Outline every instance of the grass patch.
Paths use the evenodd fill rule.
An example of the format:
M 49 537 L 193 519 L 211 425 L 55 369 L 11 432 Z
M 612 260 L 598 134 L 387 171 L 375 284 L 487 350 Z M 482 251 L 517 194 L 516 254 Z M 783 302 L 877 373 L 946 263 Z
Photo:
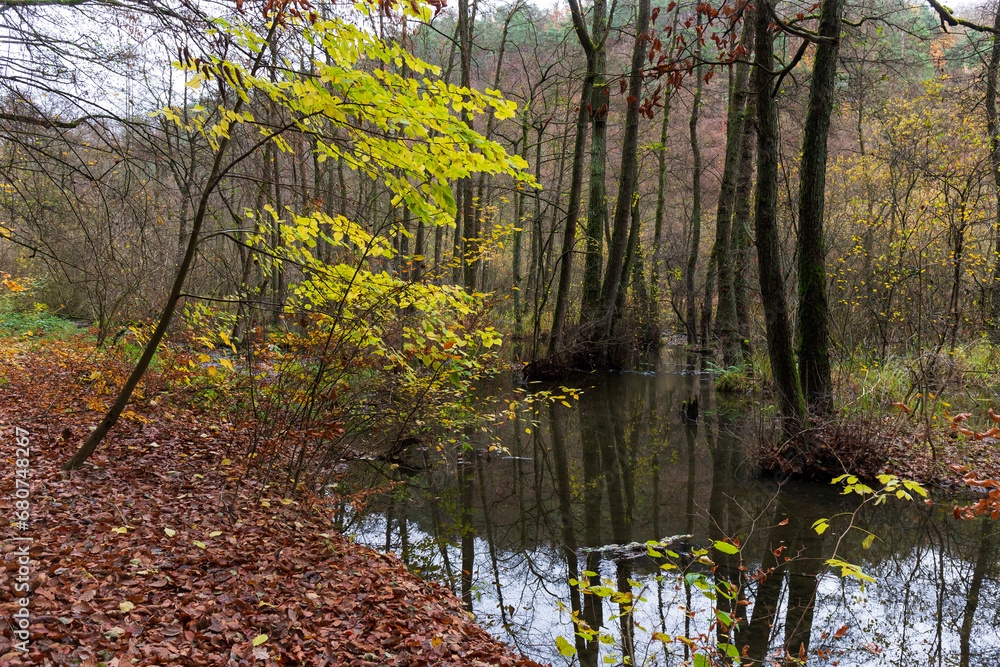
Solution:
M 74 322 L 45 311 L 37 312 L 0 312 L 0 335 L 13 336 L 50 336 L 65 337 L 78 333 L 78 327 Z

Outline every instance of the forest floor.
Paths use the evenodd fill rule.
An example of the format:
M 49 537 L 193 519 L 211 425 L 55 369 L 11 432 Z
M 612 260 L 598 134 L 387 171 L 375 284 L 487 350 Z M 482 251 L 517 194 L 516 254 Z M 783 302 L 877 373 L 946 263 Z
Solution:
M 36 329 L 0 335 L 0 450 L 8 468 L 0 477 L 0 507 L 9 518 L 2 535 L 4 569 L 0 569 L 0 613 L 12 624 L 24 602 L 30 616 L 28 652 L 19 651 L 13 626 L 0 630 L 0 665 L 292 665 L 537 665 L 513 653 L 475 624 L 450 590 L 411 575 L 400 560 L 350 542 L 333 531 L 327 506 L 316 496 L 287 497 L 246 471 L 248 427 L 229 417 L 223 403 L 204 398 L 226 393 L 201 365 L 173 357 L 153 371 L 102 446 L 81 469 L 67 474 L 60 469 L 97 423 L 131 364 L 127 353 L 97 352 L 85 337 Z M 963 465 L 981 478 L 1000 478 L 1000 440 L 965 436 L 958 429 L 938 428 L 931 433 L 935 456 L 925 444 L 926 432 L 892 412 L 863 422 L 845 422 L 825 431 L 831 464 L 840 464 L 864 442 L 879 450 L 872 469 L 944 488 L 963 487 Z M 21 593 L 21 558 L 29 560 L 30 596 Z M 19 451 L 17 434 L 27 431 L 28 457 Z M 17 515 L 26 507 L 29 517 L 23 525 Z
M 3 529 L 4 568 L 0 570 L 0 610 L 7 621 L 26 603 L 30 622 L 27 652 L 18 651 L 12 625 L 0 631 L 0 665 L 299 665 L 537 665 L 516 655 L 474 623 L 450 590 L 411 575 L 399 559 L 350 542 L 332 531 L 325 506 L 316 498 L 286 498 L 242 472 L 233 443 L 241 440 L 240 428 L 214 412 L 168 399 L 139 398 L 84 467 L 69 474 L 59 470 L 100 418 L 95 386 L 101 374 L 92 356 L 78 352 L 72 341 L 46 341 L 35 333 L 0 338 L 0 441 L 7 470 L 0 477 L 0 507 L 11 523 Z M 29 480 L 28 521 L 22 525 L 16 516 L 18 480 Z M 19 559 L 30 560 L 30 595 L 19 592 Z M 15 428 L 27 431 L 29 455 L 19 452 Z

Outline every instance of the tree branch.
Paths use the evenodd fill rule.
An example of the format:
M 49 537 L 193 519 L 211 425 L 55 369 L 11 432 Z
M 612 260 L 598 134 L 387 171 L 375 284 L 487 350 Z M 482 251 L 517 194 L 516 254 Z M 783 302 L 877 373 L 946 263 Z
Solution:
M 942 29 L 947 32 L 946 24 L 953 27 L 962 26 L 978 32 L 984 32 L 994 34 L 1000 34 L 1000 31 L 993 27 L 978 24 L 962 19 L 954 17 L 950 9 L 942 5 L 936 0 L 927 0 L 931 7 L 936 11 L 939 16 L 941 21 Z
M 51 129 L 59 128 L 64 129 L 72 129 L 77 127 L 84 121 L 90 119 L 89 116 L 73 121 L 67 122 L 21 115 L 5 113 L 0 112 L 0 120 L 3 120 L 34 125 L 40 127 Z

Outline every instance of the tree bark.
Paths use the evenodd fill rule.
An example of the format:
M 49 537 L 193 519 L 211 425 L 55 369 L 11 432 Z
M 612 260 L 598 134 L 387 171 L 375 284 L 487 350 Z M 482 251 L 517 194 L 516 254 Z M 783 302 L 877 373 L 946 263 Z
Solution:
M 619 188 L 614 217 L 612 240 L 609 249 L 607 271 L 602 289 L 599 333 L 605 338 L 610 336 L 614 323 L 620 315 L 616 308 L 620 282 L 629 275 L 624 272 L 629 259 L 626 255 L 630 236 L 638 234 L 638 230 L 633 230 L 631 222 L 638 165 L 637 156 L 640 99 L 642 95 L 643 72 L 642 68 L 646 53 L 644 46 L 650 18 L 650 0 L 639 0 L 635 25 L 636 35 L 632 56 L 628 88 L 627 107 L 622 145 L 621 169 L 619 181 Z
M 474 292 L 477 288 L 477 266 L 479 251 L 480 235 L 473 192 L 473 185 L 471 177 L 466 177 L 460 180 L 460 185 L 463 195 L 461 214 L 462 224 L 464 283 L 467 290 Z M 471 88 L 471 59 L 473 26 L 476 0 L 474 0 L 470 17 L 469 0 L 458 0 L 459 22 L 459 42 L 461 87 Z M 462 111 L 463 119 L 470 130 L 475 129 L 472 118 L 467 109 Z
M 657 155 L 657 199 L 655 215 L 651 259 L 650 294 L 652 311 L 651 316 L 651 326 L 658 330 L 660 329 L 659 299 L 660 295 L 660 254 L 665 206 L 666 172 L 666 141 L 672 95 L 668 87 L 665 99 Z
M 786 434 L 790 434 L 804 421 L 805 409 L 792 352 L 792 340 L 788 320 L 780 253 L 777 223 L 778 172 L 777 129 L 777 114 L 771 91 L 772 72 L 774 68 L 773 47 L 769 16 L 764 5 L 769 0 L 762 0 L 755 19 L 756 31 L 756 48 L 752 88 L 756 97 L 758 155 L 755 209 L 755 229 L 762 305 L 764 310 L 767 342 L 773 377 L 779 400 L 779 408 Z
M 1000 68 L 1000 37 L 993 35 L 990 57 L 986 72 L 985 108 L 989 142 L 989 153 L 996 195 L 998 199 L 993 226 L 993 241 L 994 263 L 991 287 L 989 298 L 989 309 L 988 313 L 991 336 L 994 342 L 1000 342 L 1000 124 L 998 120 L 996 104 L 998 72 Z M 1000 6 L 998 6 L 994 17 L 994 28 L 1000 31 Z
M 595 0 L 593 8 L 593 24 L 592 33 L 594 78 L 588 105 L 592 123 L 591 140 L 591 152 L 587 230 L 587 246 L 585 259 L 581 313 L 581 322 L 588 322 L 595 318 L 601 299 L 601 279 L 603 258 L 602 241 L 602 232 L 607 223 L 608 213 L 607 209 L 606 170 L 608 90 L 606 79 L 606 37 L 607 7 L 606 0 Z
M 820 413 L 827 414 L 832 411 L 831 376 L 828 348 L 828 312 L 823 224 L 827 151 L 827 142 L 833 105 L 834 88 L 844 0 L 824 0 L 819 25 L 819 35 L 832 39 L 817 44 L 807 113 L 805 123 L 800 171 L 799 206 L 797 243 L 799 294 L 797 331 L 799 374 L 805 396 L 811 406 Z
M 754 165 L 754 151 L 756 140 L 756 104 L 754 95 L 748 95 L 743 134 L 732 225 L 731 229 L 734 273 L 733 278 L 733 292 L 737 331 L 741 349 L 744 357 L 752 351 L 749 343 L 750 323 L 747 301 L 747 294 L 750 289 L 751 257 L 753 252 L 750 230 L 752 223 L 752 200 Z
M 572 270 L 572 259 L 579 214 L 587 120 L 589 116 L 587 105 L 591 95 L 595 79 L 594 48 L 583 22 L 583 15 L 577 0 L 570 0 L 570 4 L 575 31 L 587 57 L 587 72 L 583 82 L 575 136 L 571 181 L 563 239 L 560 257 L 560 277 L 553 316 L 553 322 L 548 345 L 548 354 L 553 355 L 561 350 L 563 341 L 563 331 L 571 286 Z
M 523 332 L 523 308 L 521 302 L 521 286 L 523 281 L 521 275 L 524 216 L 525 187 L 519 183 L 515 199 L 515 211 L 514 220 L 515 230 L 514 235 L 512 264 L 513 276 L 513 305 L 515 320 L 515 335 L 520 336 Z M 529 128 L 526 109 L 522 121 L 522 129 L 520 151 L 522 159 L 527 159 Z
M 702 93 L 701 62 L 696 65 L 694 72 L 696 86 L 689 121 L 689 133 L 692 156 L 692 204 L 689 253 L 685 271 L 685 294 L 686 308 L 685 321 L 688 345 L 696 344 L 697 333 L 695 287 L 695 277 L 699 252 L 701 231 L 701 157 L 698 136 L 698 122 Z M 694 57 L 696 61 L 700 59 L 700 46 L 696 45 Z M 700 33 L 701 20 L 698 13 L 698 28 Z
M 716 239 L 712 252 L 717 270 L 719 299 L 715 331 L 721 339 L 724 363 L 727 367 L 742 364 L 742 359 L 735 296 L 733 257 L 733 209 L 736 203 L 737 184 L 746 127 L 746 110 L 749 65 L 742 60 L 736 67 L 730 91 L 730 104 L 727 117 L 727 138 L 725 158 L 716 218 Z M 741 38 L 741 45 L 749 50 L 753 49 L 753 10 L 748 8 L 744 16 L 745 23 Z M 711 291 L 707 289 L 706 300 L 710 313 Z

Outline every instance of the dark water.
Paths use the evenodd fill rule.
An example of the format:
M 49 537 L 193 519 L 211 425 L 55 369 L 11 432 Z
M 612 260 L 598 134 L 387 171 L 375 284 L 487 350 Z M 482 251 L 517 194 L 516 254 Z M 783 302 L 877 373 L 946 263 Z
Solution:
M 510 455 L 423 455 L 431 470 L 407 477 L 387 469 L 354 483 L 380 485 L 388 473 L 403 481 L 360 513 L 345 516 L 345 532 L 372 546 L 398 553 L 415 573 L 447 583 L 488 630 L 529 657 L 552 664 L 629 664 L 680 665 L 695 652 L 707 656 L 718 643 L 732 643 L 756 664 L 783 664 L 783 649 L 813 665 L 935 665 L 1000 666 L 1000 524 L 986 521 L 958 522 L 951 518 L 951 504 L 893 501 L 855 513 L 859 500 L 841 495 L 833 487 L 760 481 L 743 462 L 744 445 L 770 418 L 769 410 L 715 398 L 711 374 L 702 371 L 701 361 L 666 352 L 643 372 L 578 376 L 567 383 L 585 390 L 578 402 L 538 406 L 502 428 L 501 437 Z M 675 557 L 652 558 L 640 547 L 627 550 L 602 547 L 687 535 L 672 541 Z M 639 597 L 631 614 L 622 615 L 628 599 L 582 594 L 570 579 Z M 874 578 L 874 584 L 840 576 L 825 564 L 835 554 Z M 718 609 L 741 619 L 731 640 L 716 622 Z M 606 636 L 589 640 L 574 634 L 572 614 Z M 724 537 L 739 538 L 741 553 L 729 556 L 709 546 Z M 738 604 L 715 592 L 723 580 L 739 586 Z M 833 526 L 820 537 L 811 527 L 818 518 L 833 518 Z M 700 407 L 696 423 L 682 413 L 695 397 Z M 698 550 L 707 548 L 711 563 L 698 562 Z M 862 544 L 868 533 L 877 536 L 866 550 Z M 856 528 L 842 537 L 850 521 Z M 672 638 L 691 637 L 691 645 Z

